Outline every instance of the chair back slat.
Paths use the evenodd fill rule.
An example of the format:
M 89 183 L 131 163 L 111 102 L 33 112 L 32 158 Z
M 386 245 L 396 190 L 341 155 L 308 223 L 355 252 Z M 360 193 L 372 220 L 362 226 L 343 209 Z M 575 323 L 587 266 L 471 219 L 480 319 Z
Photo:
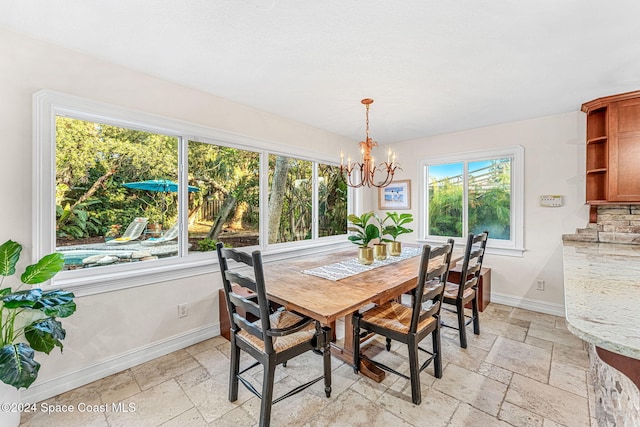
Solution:
M 478 234 L 469 233 L 465 249 L 465 254 L 461 271 L 457 298 L 462 299 L 466 290 L 470 288 L 476 289 L 479 278 L 481 273 L 482 265 L 488 239 L 488 230 Z
M 249 289 L 255 293 L 257 293 L 257 289 L 255 280 L 249 277 L 243 275 L 239 273 L 230 271 L 226 271 L 225 274 L 226 278 L 233 284 L 236 284 Z
M 467 275 L 474 274 L 481 269 L 481 264 L 479 263 L 474 264 L 476 265 L 470 266 L 468 267 L 467 271 Z
M 249 322 L 246 318 L 242 316 L 237 313 L 234 313 L 233 316 L 235 323 L 240 326 L 242 330 L 244 330 L 262 340 L 264 340 L 265 335 L 262 329 L 255 326 L 254 322 Z
M 420 323 L 431 316 L 438 316 L 445 284 L 448 276 L 454 242 L 452 238 L 444 245 L 433 248 L 427 244 L 423 248 L 416 287 L 414 291 L 412 318 L 410 328 L 410 333 L 415 333 Z M 426 309 L 423 308 L 424 302 L 431 301 L 432 305 Z
M 478 282 L 478 277 L 474 276 L 473 277 L 465 282 L 463 286 L 464 289 L 467 289 L 476 287 Z
M 431 285 L 428 290 L 427 288 L 423 293 L 421 309 L 420 314 L 418 320 L 418 324 L 419 324 L 426 319 L 435 315 L 439 314 L 441 302 L 440 297 L 442 295 L 444 288 L 444 284 L 439 282 L 434 285 Z M 425 303 L 430 304 L 425 307 Z M 429 285 L 428 282 L 425 286 Z
M 261 314 L 259 305 L 245 297 L 233 292 L 229 294 L 229 298 L 231 302 L 236 308 L 240 308 L 246 312 L 248 312 L 255 316 L 259 318 Z
M 227 306 L 231 324 L 231 331 L 234 335 L 243 330 L 263 340 L 265 353 L 274 353 L 272 337 L 265 333 L 270 329 L 269 308 L 269 303 L 266 293 L 261 255 L 259 251 L 255 251 L 250 254 L 234 249 L 226 248 L 219 242 L 216 246 L 221 271 Z M 252 267 L 253 278 L 244 275 L 229 269 L 228 260 L 232 260 L 244 266 Z M 255 294 L 250 297 L 243 297 L 234 291 L 234 285 L 249 289 Z M 247 319 L 248 313 L 254 316 L 258 319 Z
M 222 253 L 225 258 L 234 260 L 234 261 L 248 265 L 253 267 L 253 260 L 252 255 L 233 249 L 223 247 L 221 250 Z

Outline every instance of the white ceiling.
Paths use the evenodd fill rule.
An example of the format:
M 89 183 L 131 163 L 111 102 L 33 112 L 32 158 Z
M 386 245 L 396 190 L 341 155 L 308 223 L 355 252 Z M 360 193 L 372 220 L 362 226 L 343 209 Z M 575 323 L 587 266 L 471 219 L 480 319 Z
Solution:
M 578 110 L 583 102 L 605 95 L 640 89 L 640 2 L 636 0 L 540 0 L 536 1 L 488 0 L 431 1 L 425 0 L 384 1 L 380 0 L 173 0 L 0 0 L 0 26 L 101 58 L 345 136 L 358 141 L 364 137 L 364 108 L 359 101 L 367 96 L 375 99 L 370 112 L 371 136 L 382 144 L 500 123 Z

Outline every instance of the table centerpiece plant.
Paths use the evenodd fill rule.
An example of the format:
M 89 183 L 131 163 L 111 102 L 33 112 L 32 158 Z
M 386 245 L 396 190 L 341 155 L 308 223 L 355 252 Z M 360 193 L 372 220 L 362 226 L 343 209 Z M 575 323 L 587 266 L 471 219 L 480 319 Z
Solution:
M 370 220 L 374 217 L 374 212 L 366 212 L 359 216 L 354 214 L 348 215 L 348 220 L 352 225 L 346 229 L 354 234 L 349 235 L 348 239 L 359 246 L 359 250 L 358 259 L 361 264 L 368 265 L 373 262 L 373 248 L 369 247 L 369 245 L 374 239 L 378 239 L 380 236 L 380 228 Z
M 60 290 L 43 291 L 42 289 L 28 286 L 45 282 L 62 270 L 64 265 L 64 256 L 58 252 L 44 256 L 35 264 L 27 266 L 20 276 L 20 284 L 13 290 L 11 286 L 3 288 L 5 279 L 15 274 L 23 245 L 9 240 L 0 246 L 0 300 L 0 381 L 17 389 L 28 388 L 36 379 L 41 365 L 34 359 L 36 350 L 48 354 L 56 347 L 63 348 L 61 341 L 65 338 L 66 332 L 57 318 L 65 318 L 77 311 L 73 293 Z
M 413 222 L 413 216 L 409 213 L 404 213 L 400 214 L 394 211 L 395 212 L 387 212 L 386 216 L 380 224 L 381 228 L 380 232 L 381 236 L 391 236 L 391 239 L 382 238 L 381 240 L 388 243 L 389 247 L 389 251 L 392 256 L 399 256 L 401 253 L 401 242 L 397 241 L 397 239 L 400 235 L 413 232 L 413 230 L 405 227 L 405 225 Z M 389 224 L 386 222 L 392 222 Z

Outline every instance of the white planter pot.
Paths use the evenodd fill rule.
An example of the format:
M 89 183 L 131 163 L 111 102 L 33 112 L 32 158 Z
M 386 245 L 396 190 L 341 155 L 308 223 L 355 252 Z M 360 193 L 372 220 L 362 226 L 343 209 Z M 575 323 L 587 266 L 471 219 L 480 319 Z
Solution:
M 19 426 L 21 412 L 18 410 L 20 405 L 20 390 L 15 388 L 0 381 L 0 427 L 15 427 Z

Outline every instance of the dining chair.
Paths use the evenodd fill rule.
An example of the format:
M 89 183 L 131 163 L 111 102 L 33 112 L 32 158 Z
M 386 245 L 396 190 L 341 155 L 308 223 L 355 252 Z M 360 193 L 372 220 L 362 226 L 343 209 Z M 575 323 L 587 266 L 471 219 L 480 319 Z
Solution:
M 421 404 L 420 374 L 433 360 L 435 378 L 442 378 L 442 360 L 440 340 L 440 327 L 439 316 L 441 300 L 448 274 L 454 241 L 450 239 L 447 244 L 434 248 L 428 245 L 423 247 L 416 286 L 412 292 L 412 302 L 410 308 L 395 300 L 389 301 L 362 312 L 353 313 L 354 372 L 359 373 L 361 360 L 367 360 L 384 370 L 393 373 L 411 381 L 412 400 L 414 404 Z M 387 350 L 390 350 L 391 339 L 408 345 L 410 377 L 368 357 L 360 352 L 361 330 L 384 336 L 387 343 Z M 431 333 L 432 339 L 432 353 L 419 346 L 420 342 Z M 431 356 L 421 365 L 419 363 L 418 349 L 427 353 Z
M 226 248 L 219 242 L 216 246 L 222 277 L 226 302 L 230 319 L 231 328 L 230 332 L 231 354 L 229 390 L 229 401 L 236 401 L 238 396 L 238 383 L 240 382 L 261 400 L 259 426 L 264 427 L 269 426 L 270 422 L 272 405 L 305 389 L 324 378 L 325 395 L 330 398 L 331 388 L 331 370 L 330 349 L 331 329 L 320 324 L 312 319 L 282 308 L 274 309 L 267 296 L 260 250 L 250 254 L 234 249 Z M 293 389 L 280 397 L 273 399 L 274 378 L 276 366 L 280 364 L 286 365 L 287 361 L 308 351 L 323 355 L 323 375 Z M 262 391 L 258 392 L 248 379 L 242 375 L 258 365 L 262 365 L 263 369 Z M 240 372 L 240 350 L 247 353 L 257 361 Z M 228 260 L 236 261 L 241 271 L 231 271 Z M 251 290 L 241 294 L 233 289 L 238 286 Z M 247 277 L 247 267 L 249 267 L 253 277 Z
M 459 283 L 447 282 L 445 289 L 443 301 L 443 309 L 456 314 L 457 318 L 457 326 L 452 325 L 442 322 L 442 326 L 459 330 L 460 347 L 467 348 L 466 326 L 473 322 L 473 331 L 477 336 L 480 332 L 478 302 L 478 283 L 480 276 L 486 247 L 488 239 L 488 230 L 478 234 L 469 233 L 465 249 L 465 253 L 461 270 Z M 470 302 L 471 304 L 471 316 L 465 315 L 465 306 Z

